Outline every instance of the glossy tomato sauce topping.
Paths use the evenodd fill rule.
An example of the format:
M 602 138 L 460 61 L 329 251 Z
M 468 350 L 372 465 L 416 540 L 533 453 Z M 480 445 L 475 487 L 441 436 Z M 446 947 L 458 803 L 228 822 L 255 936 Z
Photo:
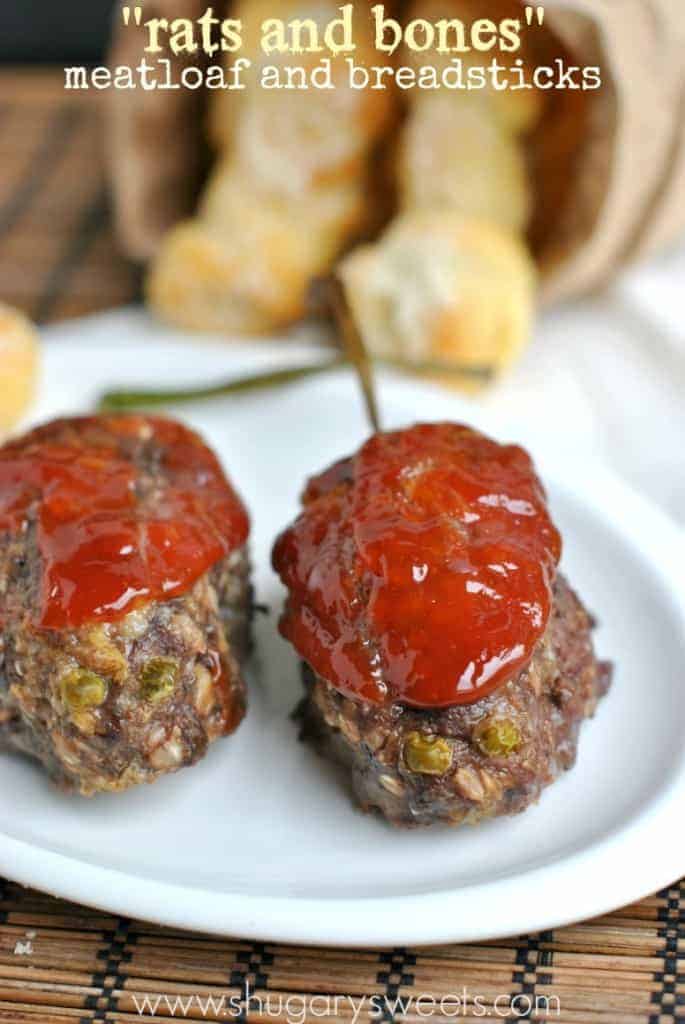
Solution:
M 464 426 L 445 423 L 376 435 L 352 458 L 341 461 L 310 482 L 304 496 L 304 510 L 294 525 L 280 537 L 274 550 L 274 565 L 290 592 L 279 629 L 317 673 L 345 695 L 378 703 L 398 702 L 424 708 L 473 703 L 495 690 L 525 667 L 544 632 L 551 611 L 551 589 L 561 551 L 560 537 L 549 517 L 544 492 L 528 455 L 520 447 L 504 446 Z
M 76 628 L 89 622 L 118 620 L 140 604 L 174 598 L 188 590 L 205 571 L 246 541 L 250 526 L 245 508 L 224 475 L 216 457 L 193 432 L 172 421 L 142 416 L 112 416 L 62 420 L 42 427 L 0 449 L 0 535 L 25 530 L 35 523 L 41 577 L 34 625 L 47 629 Z

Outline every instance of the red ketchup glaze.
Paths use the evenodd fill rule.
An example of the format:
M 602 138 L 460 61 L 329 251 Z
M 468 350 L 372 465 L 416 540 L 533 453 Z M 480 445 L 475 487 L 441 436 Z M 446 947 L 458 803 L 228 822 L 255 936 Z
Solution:
M 276 543 L 273 563 L 290 592 L 279 629 L 316 673 L 345 695 L 379 704 L 396 702 L 426 708 L 475 703 L 524 669 L 545 630 L 552 604 L 551 588 L 561 551 L 561 539 L 549 516 L 544 492 L 528 455 L 519 447 L 503 446 L 464 426 L 437 423 L 372 437 L 350 460 L 343 460 L 310 482 L 304 496 L 304 512 Z
M 35 520 L 41 564 L 40 599 L 34 624 L 45 629 L 76 628 L 90 622 L 120 620 L 136 606 L 153 601 L 168 600 L 187 591 L 206 570 L 246 541 L 249 531 L 248 514 L 223 473 L 218 460 L 197 435 L 177 423 L 153 417 L 127 416 L 72 419 L 47 425 L 0 449 L 0 533 L 22 531 L 29 520 Z M 155 476 L 146 483 L 130 454 L 141 438 L 150 443 Z

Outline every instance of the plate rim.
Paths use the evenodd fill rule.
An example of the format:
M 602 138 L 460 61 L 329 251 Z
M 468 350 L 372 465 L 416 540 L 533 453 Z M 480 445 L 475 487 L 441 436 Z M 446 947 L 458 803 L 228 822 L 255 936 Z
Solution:
M 614 832 L 602 836 L 581 850 L 519 874 L 483 883 L 404 896 L 320 898 L 233 893 L 136 876 L 114 868 L 100 866 L 0 833 L 0 872 L 15 881 L 112 914 L 210 934 L 278 942 L 353 948 L 426 945 L 451 942 L 473 942 L 556 928 L 608 912 L 669 886 L 685 872 L 685 853 L 670 838 L 672 822 L 685 801 L 685 744 L 671 781 L 655 800 Z M 683 532 L 674 520 L 600 462 L 584 459 L 573 465 L 564 452 L 565 480 L 552 476 L 606 526 L 612 526 L 645 559 L 673 603 L 685 628 L 685 547 Z M 401 389 L 422 390 L 446 408 L 450 398 L 433 385 L 402 382 Z M 599 487 L 602 500 L 622 509 L 624 515 L 612 525 L 602 513 L 594 489 Z M 639 882 L 634 881 L 632 865 L 643 864 Z M 544 479 L 547 458 L 535 455 Z M 672 555 L 682 549 L 682 559 Z

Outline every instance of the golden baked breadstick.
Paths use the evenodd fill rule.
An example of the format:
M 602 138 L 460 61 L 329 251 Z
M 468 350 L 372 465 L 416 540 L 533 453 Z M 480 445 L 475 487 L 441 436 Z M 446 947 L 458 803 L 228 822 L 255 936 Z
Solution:
M 0 432 L 4 432 L 16 423 L 26 410 L 34 394 L 38 372 L 39 348 L 37 333 L 31 323 L 25 315 L 10 306 L 0 303 Z
M 174 229 L 165 241 L 147 285 L 151 306 L 177 325 L 196 330 L 226 331 L 241 334 L 266 333 L 278 325 L 291 323 L 302 317 L 312 276 L 331 264 L 339 253 L 339 238 L 355 231 L 364 215 L 364 206 L 355 186 L 339 186 L 311 191 L 298 200 L 287 201 L 274 195 L 261 196 L 246 188 L 235 167 L 220 164 L 203 197 L 199 217 Z
M 396 152 L 396 170 L 400 207 L 398 219 L 377 243 L 355 250 L 343 263 L 341 271 L 351 309 L 371 353 L 385 357 L 399 357 L 417 363 L 433 363 L 501 370 L 519 354 L 529 337 L 534 305 L 535 275 L 533 262 L 524 241 L 533 202 L 523 138 L 542 112 L 539 94 L 529 90 L 499 92 L 491 86 L 482 90 L 415 90 L 409 95 L 407 119 Z M 441 18 L 457 18 L 467 24 L 484 15 L 479 0 L 418 0 L 409 8 L 407 19 L 423 18 L 434 23 Z M 444 66 L 452 58 L 406 52 L 404 58 L 411 64 L 430 63 Z M 458 55 L 466 67 L 489 64 L 489 55 Z
M 462 90 L 417 90 L 412 94 L 407 122 L 399 150 L 398 167 L 401 201 L 404 208 L 445 205 L 520 231 L 527 230 L 532 203 L 532 192 L 522 135 L 533 127 L 539 118 L 542 108 L 540 92 L 533 89 L 496 89 L 488 76 L 486 88 Z M 440 19 L 456 19 L 467 24 L 483 16 L 482 4 L 475 0 L 416 0 L 407 16 L 436 22 Z M 489 64 L 493 53 L 472 52 L 455 56 L 466 69 Z M 511 68 L 521 55 L 497 52 L 495 58 L 501 67 Z M 431 54 L 431 62 L 440 66 L 448 65 L 451 56 Z M 406 50 L 407 60 L 421 64 L 422 55 Z M 504 18 L 507 5 L 501 2 L 496 13 Z
M 245 91 L 220 93 L 211 110 L 211 133 L 221 153 L 195 220 L 174 230 L 165 242 L 149 276 L 148 294 L 151 305 L 163 318 L 189 327 L 244 333 L 262 332 L 282 327 L 305 315 L 310 282 L 329 272 L 336 259 L 372 215 L 368 175 L 370 154 L 392 118 L 394 99 L 391 92 L 349 89 L 343 55 L 329 59 L 334 89 L 268 90 L 258 84 L 263 65 L 274 65 L 284 74 L 287 65 L 297 65 L 311 71 L 325 54 L 265 55 L 260 46 L 262 23 L 276 12 L 272 0 L 244 0 L 233 14 L 244 22 L 244 45 L 238 57 L 252 59 L 251 84 Z M 333 0 L 312 4 L 302 0 L 286 0 L 278 6 L 278 19 L 312 19 L 321 29 L 340 14 L 340 5 Z M 376 58 L 372 23 L 364 4 L 358 4 L 355 25 L 356 60 Z

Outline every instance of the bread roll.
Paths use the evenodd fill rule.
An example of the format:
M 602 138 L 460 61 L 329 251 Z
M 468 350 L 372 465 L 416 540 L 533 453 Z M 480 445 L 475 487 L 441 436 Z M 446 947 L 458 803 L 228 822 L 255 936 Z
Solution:
M 0 433 L 4 433 L 15 424 L 26 411 L 34 395 L 37 380 L 39 361 L 39 345 L 37 333 L 30 321 L 24 314 L 6 304 L 0 303 L 0 380 L 2 384 L 0 391 Z

